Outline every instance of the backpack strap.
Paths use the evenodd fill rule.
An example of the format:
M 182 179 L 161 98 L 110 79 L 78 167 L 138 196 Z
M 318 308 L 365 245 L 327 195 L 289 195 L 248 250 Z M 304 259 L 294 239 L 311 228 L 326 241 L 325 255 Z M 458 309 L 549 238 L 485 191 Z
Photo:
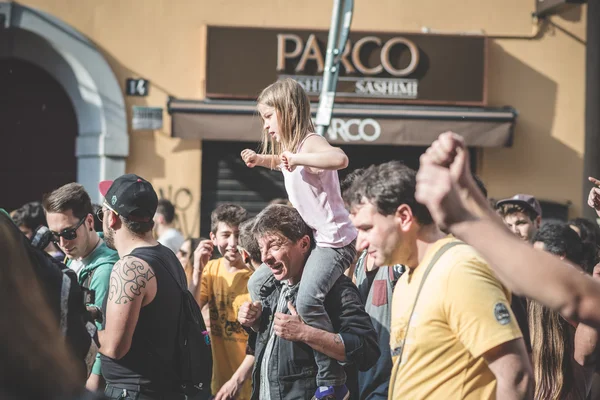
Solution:
M 172 278 L 183 293 L 185 293 L 188 289 L 183 286 L 182 284 L 164 262 L 158 257 L 157 257 L 153 254 L 148 253 L 147 255 L 160 264 L 162 268 L 168 272 L 168 273 Z M 133 257 L 138 257 L 134 255 L 133 255 Z
M 156 358 L 163 367 L 168 376 L 177 384 L 181 379 L 176 372 L 160 355 L 156 350 L 156 347 L 149 338 L 146 337 L 146 342 L 149 346 L 148 347 L 149 352 Z M 185 294 L 185 290 L 180 282 L 163 261 L 163 260 L 151 253 L 146 253 L 145 255 L 157 262 L 163 270 L 166 270 L 176 283 L 179 288 L 180 288 L 182 297 L 182 302 Z M 132 255 L 134 257 L 138 256 Z
M 400 346 L 395 349 L 392 349 L 392 356 L 398 356 L 398 366 L 392 369 L 392 373 L 390 380 L 389 393 L 393 393 L 395 383 L 398 370 L 399 369 L 406 341 L 409 331 L 410 323 L 417 304 L 420 293 L 429 274 L 429 273 L 433 267 L 446 251 L 455 246 L 465 244 L 464 242 L 455 241 L 447 243 L 440 248 L 433 257 L 424 273 L 419 287 L 416 294 L 412 309 L 410 313 L 406 328 L 404 337 Z
M 88 289 L 90 289 L 91 282 L 96 269 L 96 268 L 92 270 L 88 275 L 82 286 L 83 286 Z
M 69 297 L 71 286 L 71 281 L 69 277 L 66 273 L 63 273 L 62 276 L 61 292 L 60 303 L 60 325 L 62 333 L 65 337 L 67 333 L 68 323 L 68 313 L 69 309 L 68 305 L 69 301 Z
M 295 153 L 299 152 L 308 138 L 312 136 L 316 136 L 319 134 L 315 133 L 309 133 L 304 137 L 298 146 L 296 150 L 294 150 Z
M 399 364 L 401 362 L 404 349 L 409 330 L 410 325 L 418 300 L 421 291 L 424 285 L 429 274 L 433 267 L 446 252 L 448 250 L 453 247 L 457 245 L 462 245 L 466 243 L 457 241 L 453 241 L 444 245 L 439 249 L 431 260 L 427 268 L 424 273 L 422 278 L 414 300 L 413 306 L 408 319 L 404 337 L 399 347 L 394 349 L 392 355 L 397 355 Z M 394 381 L 391 381 L 392 389 Z M 398 354 L 393 354 L 395 351 Z M 395 379 L 395 373 L 393 378 Z

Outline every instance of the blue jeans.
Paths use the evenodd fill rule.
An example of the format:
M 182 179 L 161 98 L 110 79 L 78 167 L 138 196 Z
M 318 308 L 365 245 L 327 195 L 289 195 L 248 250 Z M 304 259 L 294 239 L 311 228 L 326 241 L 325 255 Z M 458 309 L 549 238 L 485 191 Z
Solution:
M 296 309 L 304 321 L 311 326 L 333 333 L 333 327 L 324 305 L 325 297 L 337 280 L 354 261 L 356 255 L 355 242 L 341 248 L 315 247 L 311 252 L 305 264 L 296 301 Z M 346 376 L 342 366 L 335 360 L 322 353 L 315 351 L 315 361 L 318 367 L 317 380 L 317 386 L 335 386 L 345 384 Z M 248 283 L 248 288 L 253 301 L 260 300 L 259 291 L 271 274 L 270 269 L 263 263 L 253 274 Z

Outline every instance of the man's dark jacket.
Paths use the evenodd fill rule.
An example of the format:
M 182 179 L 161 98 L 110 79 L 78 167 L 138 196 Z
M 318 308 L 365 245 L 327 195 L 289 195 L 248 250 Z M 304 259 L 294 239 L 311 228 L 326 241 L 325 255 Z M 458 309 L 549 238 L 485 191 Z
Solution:
M 346 370 L 349 371 L 347 385 L 352 390 L 351 376 L 357 376 L 352 370 L 364 371 L 370 369 L 378 360 L 380 353 L 376 334 L 369 315 L 365 312 L 358 290 L 349 278 L 341 276 L 325 298 L 325 307 L 331 319 L 335 332 L 341 335 L 345 346 L 346 358 Z M 269 364 L 269 375 L 271 400 L 296 399 L 311 399 L 317 388 L 316 381 L 317 369 L 312 348 L 305 343 L 289 341 L 276 336 Z M 254 351 L 256 358 L 253 373 L 252 400 L 258 400 L 260 393 L 261 365 L 267 343 L 269 339 L 275 311 L 280 296 L 282 284 L 278 282 L 271 276 L 272 281 L 262 286 L 260 295 L 263 308 L 259 332 L 257 333 Z M 288 292 L 288 298 L 295 306 L 296 291 Z M 287 301 L 283 313 L 288 314 Z

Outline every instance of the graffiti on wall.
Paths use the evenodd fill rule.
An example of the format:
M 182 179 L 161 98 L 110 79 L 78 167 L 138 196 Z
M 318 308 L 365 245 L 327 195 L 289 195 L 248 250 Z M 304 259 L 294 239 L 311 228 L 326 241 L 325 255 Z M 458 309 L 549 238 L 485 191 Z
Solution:
M 175 189 L 171 184 L 165 188 L 161 187 L 158 190 L 158 194 L 159 198 L 168 200 L 174 205 L 176 213 L 175 226 L 183 235 L 185 237 L 198 237 L 200 218 L 200 201 L 195 199 L 190 189 L 183 187 Z M 191 219 L 188 216 L 193 215 Z

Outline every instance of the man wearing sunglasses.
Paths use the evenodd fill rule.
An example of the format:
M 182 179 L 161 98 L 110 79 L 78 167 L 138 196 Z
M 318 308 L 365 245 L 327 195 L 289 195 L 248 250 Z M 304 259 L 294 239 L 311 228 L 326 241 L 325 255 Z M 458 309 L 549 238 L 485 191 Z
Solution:
M 97 329 L 102 329 L 102 315 L 100 311 L 108 290 L 110 275 L 113 267 L 119 258 L 117 252 L 107 247 L 103 240 L 94 229 L 93 209 L 90 197 L 81 184 L 70 183 L 57 189 L 45 197 L 42 204 L 45 212 L 48 226 L 53 235 L 53 240 L 65 254 L 67 258 L 66 265 L 77 273 L 78 279 L 80 285 L 94 291 L 95 295 L 94 303 L 88 304 L 88 309 L 96 320 Z M 92 391 L 103 390 L 104 383 L 101 373 L 100 353 L 98 355 L 87 382 L 87 388 Z

